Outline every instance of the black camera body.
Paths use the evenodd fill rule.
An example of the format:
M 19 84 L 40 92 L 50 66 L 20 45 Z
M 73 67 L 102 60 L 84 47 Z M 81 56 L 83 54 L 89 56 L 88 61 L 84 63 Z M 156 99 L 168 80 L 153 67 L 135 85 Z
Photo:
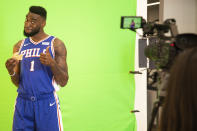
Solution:
M 144 51 L 146 57 L 147 57 L 152 61 L 154 62 L 156 68 L 159 69 L 169 70 L 175 58 L 179 53 L 188 48 L 191 48 L 197 46 L 197 35 L 195 34 L 190 33 L 184 34 L 178 34 L 178 31 L 175 19 L 169 19 L 165 20 L 162 24 L 160 24 L 156 21 L 152 22 L 146 22 L 142 17 L 138 16 L 122 16 L 121 19 L 121 29 L 129 29 L 136 32 L 136 29 L 142 29 L 143 33 L 142 37 L 145 38 L 154 38 L 155 40 L 146 47 Z

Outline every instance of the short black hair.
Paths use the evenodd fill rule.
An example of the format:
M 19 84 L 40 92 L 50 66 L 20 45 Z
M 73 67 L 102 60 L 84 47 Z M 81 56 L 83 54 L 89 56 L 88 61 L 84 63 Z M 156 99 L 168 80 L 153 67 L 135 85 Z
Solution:
M 31 6 L 29 9 L 30 12 L 33 13 L 37 14 L 44 18 L 46 21 L 47 13 L 46 9 L 40 6 Z

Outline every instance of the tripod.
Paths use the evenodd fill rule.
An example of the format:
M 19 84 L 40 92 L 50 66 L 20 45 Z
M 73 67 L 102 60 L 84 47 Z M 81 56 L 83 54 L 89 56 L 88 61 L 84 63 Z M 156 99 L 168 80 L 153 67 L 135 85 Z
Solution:
M 159 100 L 154 103 L 154 107 L 153 107 L 151 120 L 149 124 L 148 131 L 152 131 L 154 121 L 158 113 L 159 107 L 163 105 L 164 99 L 166 97 L 162 96 L 159 96 Z

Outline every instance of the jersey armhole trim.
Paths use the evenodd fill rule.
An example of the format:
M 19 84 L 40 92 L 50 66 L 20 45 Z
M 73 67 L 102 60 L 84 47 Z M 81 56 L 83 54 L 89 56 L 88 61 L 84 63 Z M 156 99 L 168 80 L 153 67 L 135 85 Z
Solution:
M 22 40 L 18 53 L 20 53 L 21 50 L 25 41 L 25 40 L 26 39 Z
M 56 37 L 54 37 L 51 42 L 51 51 L 53 55 L 54 60 L 55 58 L 54 45 L 54 39 L 55 41 Z

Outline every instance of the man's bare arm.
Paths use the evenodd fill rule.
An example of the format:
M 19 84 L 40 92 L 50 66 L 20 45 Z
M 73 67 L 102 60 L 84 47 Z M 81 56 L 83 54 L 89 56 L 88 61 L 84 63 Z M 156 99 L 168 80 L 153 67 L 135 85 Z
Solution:
M 6 63 L 6 67 L 8 71 L 9 75 L 10 74 L 12 82 L 18 87 L 19 83 L 20 73 L 20 61 L 14 58 L 11 58 L 7 60 Z M 13 54 L 19 51 L 20 47 L 22 43 L 22 40 L 21 40 L 15 44 L 13 50 Z
M 41 63 L 46 65 L 50 66 L 51 69 L 54 76 L 55 80 L 59 85 L 63 87 L 64 86 L 67 84 L 68 78 L 68 69 L 66 59 L 67 55 L 67 51 L 65 46 L 63 42 L 57 38 L 54 41 L 54 45 L 55 59 L 52 59 L 52 58 L 49 52 L 49 47 L 47 48 L 46 53 L 46 54 L 41 53 L 40 55 L 40 59 Z

